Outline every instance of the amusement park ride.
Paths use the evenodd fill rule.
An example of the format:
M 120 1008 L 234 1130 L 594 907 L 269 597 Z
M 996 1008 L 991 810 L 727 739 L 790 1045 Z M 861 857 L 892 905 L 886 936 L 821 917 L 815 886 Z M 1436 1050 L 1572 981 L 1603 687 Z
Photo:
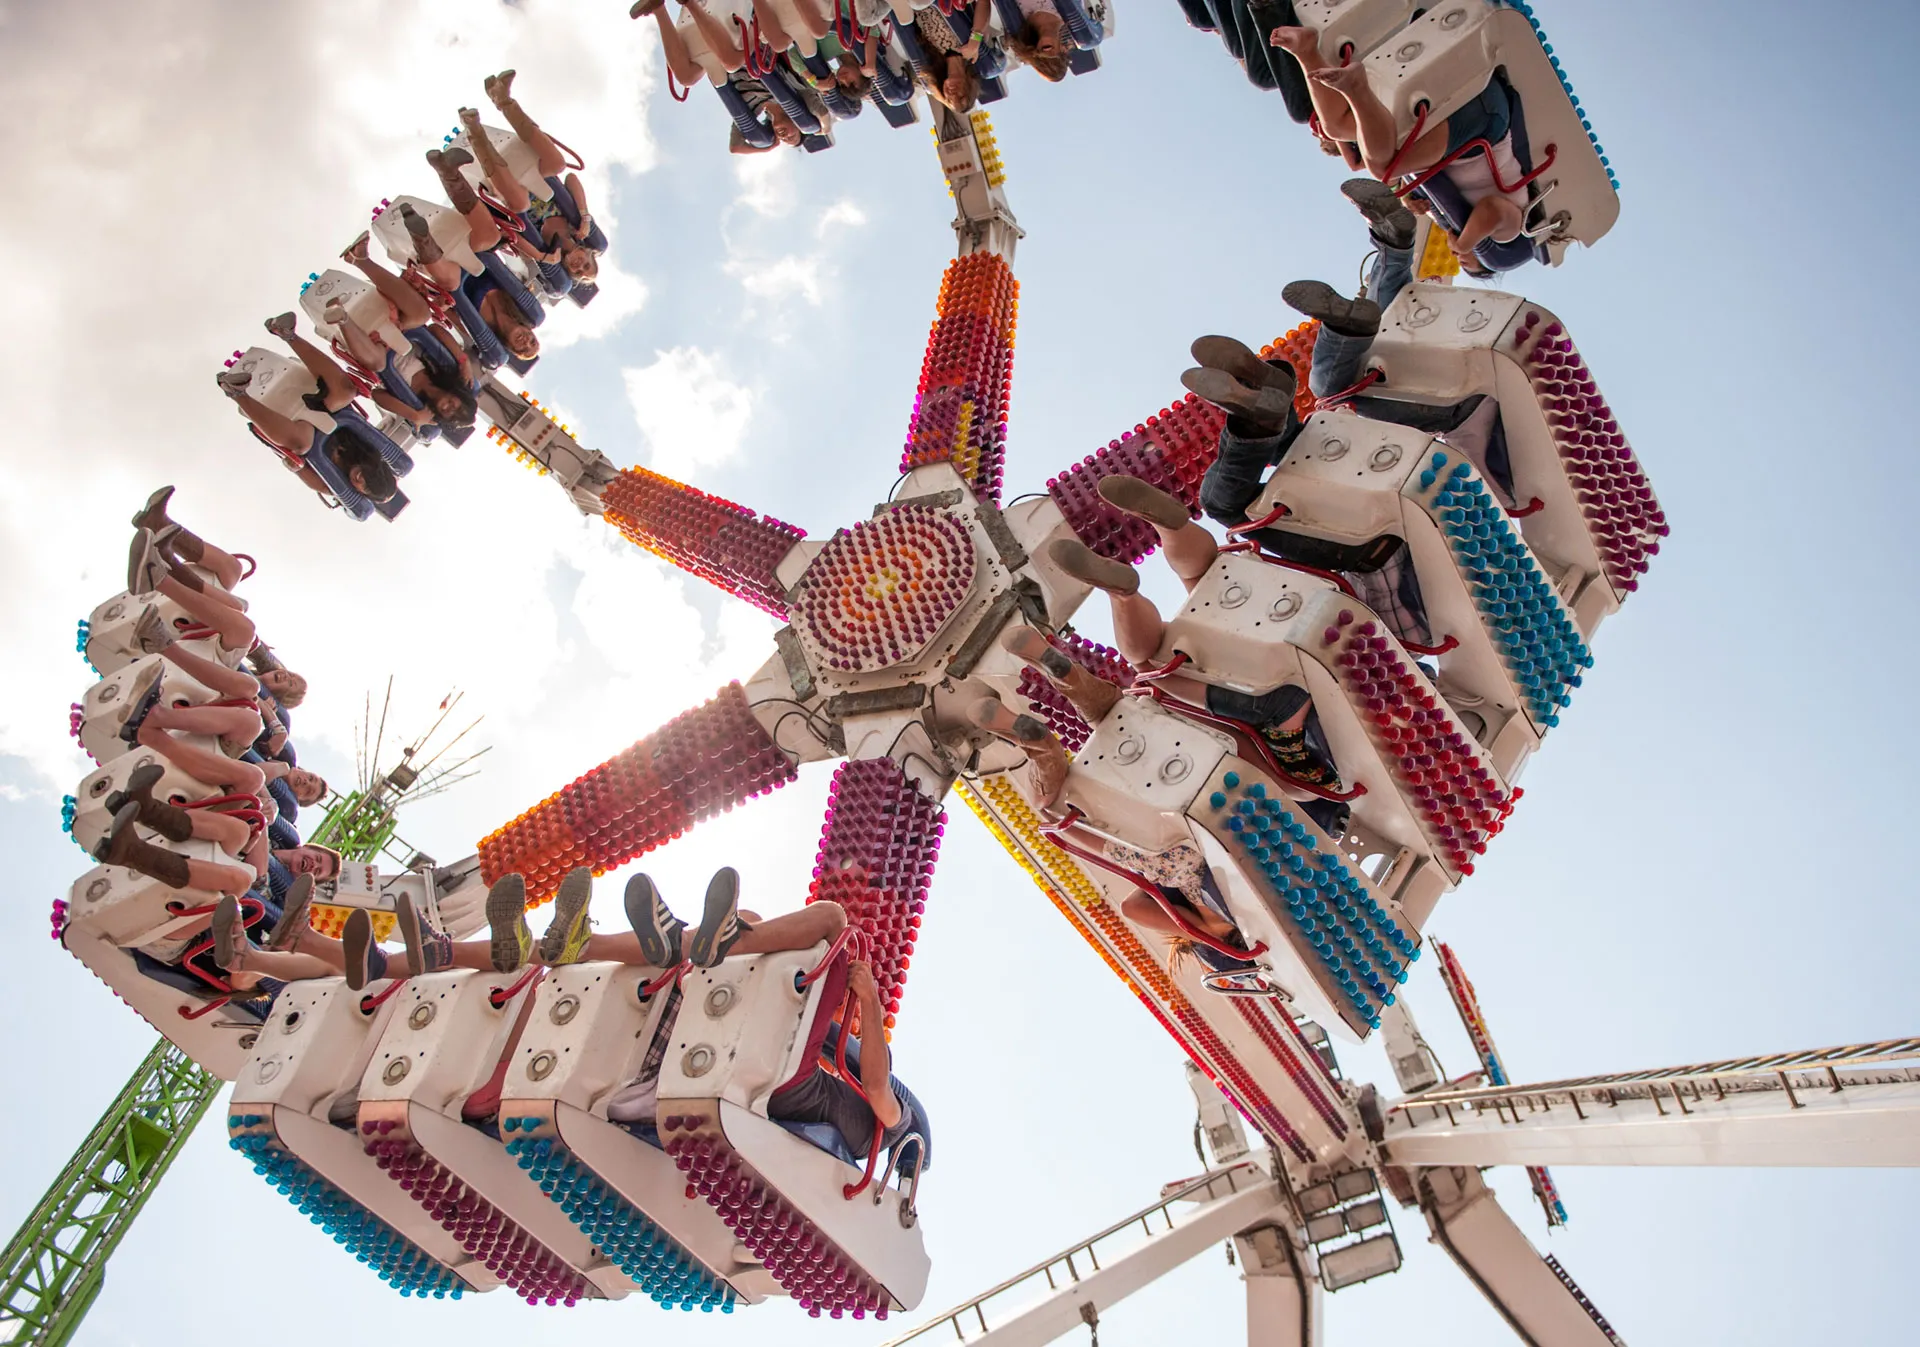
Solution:
M 1068 622 L 1091 591 L 1053 560 L 1061 541 L 1136 563 L 1159 546 L 1153 526 L 1109 504 L 1102 482 L 1137 477 L 1197 508 L 1225 415 L 1190 396 L 1049 479 L 1044 495 L 1001 504 L 1020 239 L 985 116 L 934 109 L 940 159 L 958 209 L 958 257 L 945 272 L 894 490 L 827 539 L 637 467 L 620 469 L 497 380 L 481 391 L 493 438 L 639 546 L 782 621 L 766 663 L 487 835 L 467 862 L 383 876 L 370 860 L 343 873 L 327 908 L 368 907 L 387 928 L 400 890 L 456 936 L 477 931 L 487 885 L 518 872 L 536 906 L 577 866 L 613 871 L 713 815 L 794 780 L 800 762 L 838 760 L 809 895 L 845 907 L 894 1022 L 955 792 L 1186 1053 L 1212 1166 L 1126 1219 L 910 1333 L 1018 1345 L 1054 1340 L 1205 1249 L 1231 1239 L 1246 1277 L 1250 1343 L 1318 1344 L 1324 1295 L 1399 1268 L 1391 1204 L 1419 1210 L 1432 1235 L 1526 1342 L 1574 1347 L 1621 1341 L 1556 1261 L 1538 1255 L 1480 1177 L 1485 1166 L 1522 1165 L 1550 1225 L 1566 1218 L 1546 1165 L 1912 1165 L 1920 1162 L 1920 1039 L 1518 1086 L 1508 1076 L 1458 958 L 1423 932 L 1520 800 L 1518 777 L 1572 701 L 1597 631 L 1635 592 L 1667 527 L 1647 480 L 1561 320 L 1521 296 L 1453 285 L 1445 239 L 1428 237 L 1419 279 L 1392 301 L 1368 359 L 1377 403 L 1497 404 L 1511 461 L 1497 470 L 1443 439 L 1300 395 L 1304 428 L 1239 532 L 1191 587 L 1148 668 L 1073 634 Z M 290 983 L 265 1010 L 154 980 L 129 955 L 206 900 L 103 866 L 80 877 L 56 922 L 65 946 L 201 1068 L 234 1086 L 226 1117 L 232 1148 L 402 1295 L 455 1296 L 499 1287 L 547 1305 L 628 1296 L 721 1312 L 787 1294 L 818 1315 L 883 1319 L 918 1306 L 927 1282 L 918 1182 L 932 1155 L 924 1123 L 863 1165 L 767 1118 L 767 1096 L 806 1064 L 816 1022 L 840 1010 L 823 976 L 838 947 L 655 970 L 589 962 L 504 976 L 449 970 L 351 992 L 339 978 Z M 1542 42 L 1516 11 L 1474 0 L 1432 8 L 1301 0 L 1300 16 L 1398 82 L 1401 130 L 1460 106 L 1499 64 L 1525 99 L 1549 172 L 1533 185 L 1535 241 L 1550 260 L 1605 233 L 1618 209 L 1610 175 Z M 1164 960 L 1121 906 L 1145 882 L 1106 846 L 1197 848 L 1240 934 L 1251 975 Z M 1426 598 L 1435 644 L 1409 647 L 1342 577 L 1264 551 L 1256 532 L 1284 518 L 1291 534 L 1335 545 L 1401 539 Z M 1257 727 L 1206 709 L 1208 687 L 1259 696 L 1287 684 L 1308 692 L 1345 785 L 1314 785 L 1288 771 Z M 1481 1060 L 1471 1075 L 1445 1080 L 1397 989 L 1429 946 Z M 82 709 L 111 727 L 138 666 L 137 602 L 120 594 L 92 614 L 85 651 L 104 677 Z M 1002 639 L 1023 626 L 1125 694 L 1095 723 Z M 1043 792 L 1022 750 L 979 727 L 985 700 L 1040 718 L 1073 753 L 1063 789 Z M 145 758 L 108 755 L 80 787 L 72 832 L 87 845 L 108 826 L 102 800 Z M 1396 1089 L 1344 1079 L 1333 1048 L 1380 1033 Z M 614 1121 L 609 1099 L 651 1077 L 659 1103 L 650 1122 Z M 1315 332 L 1307 324 L 1269 348 L 1304 370 Z M 20 1312 L 13 1341 L 59 1342 L 64 1332 Z M 1328 834 L 1306 804 L 1347 804 L 1344 828 Z

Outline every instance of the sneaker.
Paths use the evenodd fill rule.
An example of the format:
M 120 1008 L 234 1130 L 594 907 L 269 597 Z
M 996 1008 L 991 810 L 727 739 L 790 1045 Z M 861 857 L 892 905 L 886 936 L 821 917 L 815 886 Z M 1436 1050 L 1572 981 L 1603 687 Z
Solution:
M 1057 539 L 1048 545 L 1047 556 L 1054 566 L 1069 576 L 1112 594 L 1129 595 L 1136 593 L 1139 587 L 1139 576 L 1135 568 L 1127 563 L 1102 557 L 1076 539 Z
M 294 879 L 283 903 L 281 916 L 269 931 L 266 948 L 275 951 L 291 950 L 296 946 L 301 933 L 310 928 L 310 911 L 314 886 L 312 874 L 301 874 Z
M 244 954 L 240 947 L 246 943 L 245 932 L 240 923 L 239 901 L 232 895 L 224 894 L 217 901 L 212 915 L 211 926 L 214 961 L 218 967 L 230 973 L 239 965 L 244 963 Z
M 680 962 L 685 926 L 668 908 L 651 878 L 645 874 L 637 874 L 629 879 L 625 889 L 625 907 L 627 918 L 640 943 L 645 962 L 657 968 L 668 968 Z
M 688 948 L 688 958 L 696 967 L 710 968 L 720 963 L 744 930 L 737 916 L 738 873 L 730 867 L 722 867 L 709 883 L 701 922 Z
M 556 896 L 551 922 L 540 940 L 538 950 L 540 961 L 548 965 L 561 965 L 579 962 L 593 931 L 588 913 L 593 879 L 591 870 L 585 866 L 572 869 L 563 879 Z
M 435 929 L 423 921 L 411 895 L 403 892 L 396 899 L 396 920 L 405 948 L 410 976 L 419 976 L 450 966 L 453 940 L 447 933 Z
M 127 591 L 133 595 L 150 595 L 169 572 L 156 544 L 154 533 L 147 528 L 139 528 L 135 533 L 130 546 L 127 577 Z
M 217 375 L 217 384 L 228 397 L 237 399 L 246 393 L 251 381 L 251 374 L 245 371 L 229 369 L 221 372 Z
M 292 338 L 296 329 L 296 318 L 294 312 L 288 311 L 267 319 L 264 324 L 266 332 L 283 340 Z
M 139 649 L 145 654 L 159 653 L 175 642 L 157 605 L 148 605 L 135 622 L 135 639 Z
M 525 918 L 526 891 L 523 876 L 510 873 L 495 882 L 488 892 L 486 911 L 491 933 L 491 956 L 494 969 L 501 974 L 515 973 L 527 963 L 533 953 L 533 940 Z
M 1304 315 L 1318 320 L 1334 333 L 1356 338 L 1373 337 L 1379 332 L 1382 311 L 1376 302 L 1365 297 L 1348 299 L 1323 282 L 1311 280 L 1292 281 L 1283 287 L 1282 296 L 1285 303 Z
M 161 699 L 165 665 L 163 661 L 156 661 L 130 684 L 127 717 L 119 732 L 119 737 L 130 745 L 137 743 L 139 730 Z M 127 789 L 133 790 L 131 779 Z
M 1192 517 L 1184 503 L 1176 497 L 1136 477 L 1121 475 L 1104 478 L 1099 482 L 1097 490 L 1102 499 L 1115 508 L 1165 529 L 1178 530 L 1190 522 Z
M 349 914 L 341 931 L 346 983 L 351 990 L 361 991 L 372 981 L 385 975 L 385 956 L 373 939 L 371 917 L 365 909 L 355 908 Z
M 1399 196 L 1387 184 L 1370 177 L 1357 177 L 1342 184 L 1341 191 L 1359 210 L 1366 219 L 1375 241 L 1383 247 L 1404 250 L 1412 246 L 1415 230 L 1415 218 Z

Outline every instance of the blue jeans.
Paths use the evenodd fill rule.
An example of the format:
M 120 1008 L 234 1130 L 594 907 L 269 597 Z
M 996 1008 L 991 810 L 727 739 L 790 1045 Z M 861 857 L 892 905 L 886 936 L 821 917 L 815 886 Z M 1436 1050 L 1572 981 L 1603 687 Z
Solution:
M 1312 356 L 1309 387 L 1316 397 L 1326 397 L 1351 387 L 1360 379 L 1373 337 L 1356 337 L 1334 332 L 1323 322 L 1317 335 Z M 1375 240 L 1376 256 L 1367 279 L 1367 294 L 1384 311 L 1413 278 L 1413 255 L 1411 249 L 1390 248 Z
M 1247 521 L 1246 508 L 1260 495 L 1267 469 L 1278 464 L 1301 429 L 1299 421 L 1290 409 L 1285 427 L 1276 434 L 1248 435 L 1238 417 L 1230 416 L 1220 438 L 1217 456 L 1203 477 L 1198 500 L 1207 516 L 1230 527 Z

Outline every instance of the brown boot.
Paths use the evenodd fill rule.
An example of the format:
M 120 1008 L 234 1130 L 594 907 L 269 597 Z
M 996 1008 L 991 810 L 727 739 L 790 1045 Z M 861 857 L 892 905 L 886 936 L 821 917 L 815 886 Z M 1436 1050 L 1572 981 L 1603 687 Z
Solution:
M 537 123 L 527 114 L 511 93 L 511 83 L 514 71 L 508 70 L 495 77 L 491 77 L 487 83 L 488 96 L 518 138 L 532 146 L 541 133 Z
M 199 536 L 179 525 L 170 523 L 156 532 L 156 539 L 160 546 L 175 559 L 189 565 L 199 564 L 204 558 L 206 544 Z
M 186 588 L 197 593 L 206 593 L 206 584 L 189 568 L 190 564 L 180 555 L 173 552 L 162 543 L 158 554 L 166 561 L 172 563 L 168 566 L 166 574 Z
M 151 793 L 164 774 L 164 768 L 159 763 L 150 763 L 136 769 L 129 777 L 124 788 L 109 795 L 106 800 L 106 807 L 117 815 L 128 802 L 136 804 L 138 823 L 157 832 L 169 842 L 186 842 L 192 835 L 192 819 L 188 812 L 168 802 L 155 799 Z
M 502 156 L 481 123 L 478 111 L 463 107 L 459 112 L 459 119 L 467 132 L 472 154 L 477 161 L 483 176 L 498 192 L 500 183 L 512 176 Z
M 123 867 L 155 879 L 173 889 L 182 890 L 190 888 L 190 870 L 188 858 L 147 842 L 137 835 L 140 807 L 137 802 L 129 801 L 115 813 L 112 826 L 93 852 L 94 860 L 104 864 Z
M 426 160 L 439 178 L 450 202 L 456 210 L 465 215 L 480 203 L 474 188 L 458 170 L 461 165 L 471 161 L 472 157 L 466 151 L 453 147 L 442 150 L 431 150 L 426 153 Z
M 402 223 L 411 240 L 416 260 L 424 266 L 443 260 L 444 253 L 432 235 L 429 222 L 411 205 L 404 203 L 397 207 Z
M 172 485 L 166 485 L 152 493 L 143 507 L 132 519 L 133 526 L 158 532 L 174 525 L 167 513 L 167 505 L 175 489 Z

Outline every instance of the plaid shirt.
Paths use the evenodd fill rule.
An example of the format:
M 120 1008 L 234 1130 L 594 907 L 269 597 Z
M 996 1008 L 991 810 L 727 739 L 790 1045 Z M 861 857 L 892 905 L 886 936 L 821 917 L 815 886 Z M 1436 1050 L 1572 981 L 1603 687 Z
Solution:
M 637 1080 L 642 1082 L 658 1078 L 682 998 L 681 987 L 676 983 L 672 987 L 653 1039 L 643 1060 Z
M 1352 572 L 1345 575 L 1361 602 L 1367 605 L 1401 641 L 1431 647 L 1434 643 L 1416 573 L 1409 560 L 1409 550 L 1403 541 L 1384 565 L 1372 573 Z

